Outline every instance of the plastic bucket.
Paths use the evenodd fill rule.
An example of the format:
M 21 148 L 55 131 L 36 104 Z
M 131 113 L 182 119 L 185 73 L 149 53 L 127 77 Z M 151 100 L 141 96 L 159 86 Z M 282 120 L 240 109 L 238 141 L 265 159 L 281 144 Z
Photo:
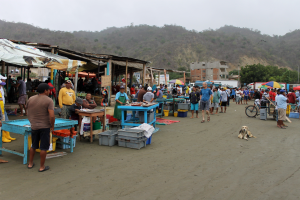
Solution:
M 101 122 L 99 121 L 95 121 L 93 124 L 93 130 L 97 130 L 101 129 Z
M 164 116 L 167 117 L 169 116 L 169 110 L 164 110 Z
M 178 117 L 178 112 L 174 112 L 174 117 Z
M 156 113 L 158 113 L 158 109 L 156 109 Z

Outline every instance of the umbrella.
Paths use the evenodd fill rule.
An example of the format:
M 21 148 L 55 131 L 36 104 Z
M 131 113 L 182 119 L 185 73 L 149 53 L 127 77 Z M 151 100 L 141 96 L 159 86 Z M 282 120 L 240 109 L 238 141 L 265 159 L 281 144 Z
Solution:
M 292 89 L 294 90 L 300 90 L 300 86 L 297 86 Z
M 270 86 L 262 85 L 261 84 L 258 88 L 264 89 L 271 88 Z
M 170 80 L 169 83 L 173 83 L 177 85 L 184 85 L 184 84 L 181 80 L 177 79 L 172 79 L 174 80 Z
M 282 88 L 282 87 L 279 83 L 274 81 L 272 81 L 262 84 L 265 85 L 275 88 Z

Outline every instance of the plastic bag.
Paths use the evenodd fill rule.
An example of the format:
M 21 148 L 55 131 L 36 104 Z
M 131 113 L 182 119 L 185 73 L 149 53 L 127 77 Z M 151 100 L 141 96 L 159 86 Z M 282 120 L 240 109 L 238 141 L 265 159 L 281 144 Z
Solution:
M 80 131 L 80 135 L 83 135 L 83 132 L 90 131 L 90 117 L 85 117 L 82 119 Z

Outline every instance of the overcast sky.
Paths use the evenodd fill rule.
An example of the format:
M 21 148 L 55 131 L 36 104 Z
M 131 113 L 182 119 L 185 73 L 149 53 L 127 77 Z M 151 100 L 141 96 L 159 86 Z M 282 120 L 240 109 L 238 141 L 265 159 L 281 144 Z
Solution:
M 300 14 L 299 10 L 300 6 L 300 0 L 50 0 L 0 0 L 1 9 L 0 14 L 0 19 L 8 21 L 22 22 L 53 30 L 72 31 L 84 30 L 95 31 L 100 31 L 108 27 L 121 27 L 128 26 L 131 22 L 135 25 L 143 24 L 161 26 L 165 24 L 174 24 L 182 26 L 189 30 L 193 29 L 200 31 L 210 28 L 217 29 L 225 25 L 231 25 L 239 27 L 246 27 L 260 30 L 263 34 L 276 35 L 283 35 L 286 33 L 300 28 Z

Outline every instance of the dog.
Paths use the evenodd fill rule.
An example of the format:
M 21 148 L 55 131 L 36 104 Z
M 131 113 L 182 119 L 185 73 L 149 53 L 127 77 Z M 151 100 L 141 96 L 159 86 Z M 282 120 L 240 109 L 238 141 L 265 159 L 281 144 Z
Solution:
M 248 138 L 256 138 L 249 130 L 248 126 L 242 126 L 241 130 L 239 132 L 238 138 L 247 140 L 248 142 Z

